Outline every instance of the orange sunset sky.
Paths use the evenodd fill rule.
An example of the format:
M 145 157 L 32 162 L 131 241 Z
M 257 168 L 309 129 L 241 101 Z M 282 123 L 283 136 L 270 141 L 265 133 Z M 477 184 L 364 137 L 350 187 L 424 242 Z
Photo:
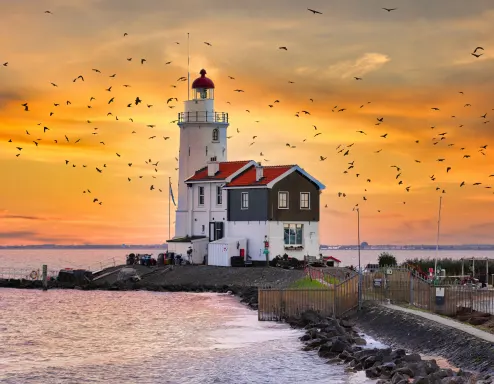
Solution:
M 443 189 L 441 243 L 494 243 L 494 188 L 494 154 L 494 3 L 490 0 L 378 0 L 312 1 L 278 0 L 263 1 L 189 0 L 174 2 L 155 0 L 25 0 L 0 2 L 0 244 L 161 243 L 168 238 L 168 176 L 177 192 L 178 127 L 173 123 L 187 96 L 187 82 L 176 81 L 187 74 L 187 35 L 190 31 L 191 71 L 192 81 L 204 67 L 216 86 L 216 111 L 230 113 L 229 160 L 253 159 L 268 165 L 297 163 L 327 186 L 322 194 L 321 243 L 356 244 L 357 219 L 352 209 L 358 202 L 361 212 L 361 240 L 372 244 L 435 243 L 439 197 Z M 335 150 L 353 144 L 347 157 Z M 126 108 L 137 96 L 143 100 L 143 104 Z M 144 161 L 159 162 L 158 172 Z M 177 97 L 180 102 L 166 103 L 169 97 Z M 314 15 L 306 7 L 323 12 Z M 151 184 L 163 191 L 150 191 Z M 92 203 L 94 196 L 104 204 Z M 398 8 L 389 13 L 381 8 Z M 344 172 L 353 160 L 354 168 Z M 20 105 L 28 102 L 29 112 Z M 105 165 L 101 174 L 94 169 Z

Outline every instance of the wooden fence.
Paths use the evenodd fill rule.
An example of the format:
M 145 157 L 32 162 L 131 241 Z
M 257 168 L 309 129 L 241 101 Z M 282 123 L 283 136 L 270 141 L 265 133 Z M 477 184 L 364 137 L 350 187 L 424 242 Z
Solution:
M 355 275 L 338 284 L 316 289 L 294 289 L 264 288 L 259 290 L 259 320 L 275 321 L 298 315 L 304 311 L 311 309 L 319 312 L 325 316 L 342 316 L 347 312 L 358 307 L 360 293 L 362 302 L 406 304 L 425 310 L 448 316 L 454 315 L 461 311 L 474 311 L 494 314 L 494 290 L 480 289 L 475 287 L 454 285 L 448 286 L 435 286 L 407 268 L 387 268 L 370 273 L 363 274 L 361 278 L 362 287 L 359 293 L 359 275 Z M 319 273 L 308 275 L 320 278 Z
M 307 310 L 314 310 L 325 316 L 340 316 L 354 308 L 358 305 L 358 277 L 357 275 L 337 285 L 330 285 L 326 288 L 316 289 L 259 289 L 259 295 L 258 316 L 260 321 L 277 321 L 298 315 Z

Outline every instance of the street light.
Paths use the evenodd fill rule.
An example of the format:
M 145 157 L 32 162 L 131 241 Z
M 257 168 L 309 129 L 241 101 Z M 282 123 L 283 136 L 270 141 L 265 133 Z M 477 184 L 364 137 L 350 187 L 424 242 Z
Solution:
M 358 309 L 361 310 L 362 304 L 362 279 L 361 258 L 361 253 L 360 232 L 360 212 L 358 207 L 354 207 L 355 208 L 352 210 L 356 210 L 357 214 L 357 230 L 358 252 Z

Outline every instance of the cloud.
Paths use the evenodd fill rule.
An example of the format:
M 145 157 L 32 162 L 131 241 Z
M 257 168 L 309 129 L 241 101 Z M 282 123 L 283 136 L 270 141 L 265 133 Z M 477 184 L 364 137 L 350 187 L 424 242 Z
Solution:
M 339 62 L 327 68 L 326 73 L 329 77 L 332 77 L 344 79 L 352 77 L 360 77 L 368 73 L 376 71 L 382 67 L 385 64 L 391 60 L 387 55 L 376 53 L 365 53 L 364 55 L 354 60 L 348 60 Z
M 31 239 L 36 237 L 37 233 L 33 231 L 3 231 L 5 232 L 0 232 L 0 239 Z
M 48 219 L 37 216 L 19 215 L 5 214 L 7 215 L 4 215 L 0 216 L 3 219 L 10 219 L 27 220 L 44 221 Z

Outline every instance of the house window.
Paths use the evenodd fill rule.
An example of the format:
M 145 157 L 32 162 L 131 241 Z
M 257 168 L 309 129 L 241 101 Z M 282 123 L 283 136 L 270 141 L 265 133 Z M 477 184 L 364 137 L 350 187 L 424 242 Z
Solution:
M 215 142 L 219 141 L 219 131 L 216 127 L 214 130 L 213 128 L 212 135 L 212 141 Z
M 222 205 L 222 188 L 219 186 L 217 186 L 216 189 L 216 204 L 218 205 Z
M 301 192 L 300 195 L 300 208 L 303 209 L 310 209 L 310 193 L 308 192 Z
M 205 198 L 204 191 L 205 191 L 203 186 L 200 186 L 199 188 L 198 201 L 198 205 L 203 206 L 204 204 Z
M 284 242 L 285 246 L 302 246 L 303 238 L 303 224 L 284 224 Z
M 249 197 L 248 192 L 242 192 L 241 195 L 241 209 L 245 210 L 249 208 Z
M 280 192 L 282 191 L 278 192 L 278 208 L 281 209 L 288 209 L 288 192 Z

